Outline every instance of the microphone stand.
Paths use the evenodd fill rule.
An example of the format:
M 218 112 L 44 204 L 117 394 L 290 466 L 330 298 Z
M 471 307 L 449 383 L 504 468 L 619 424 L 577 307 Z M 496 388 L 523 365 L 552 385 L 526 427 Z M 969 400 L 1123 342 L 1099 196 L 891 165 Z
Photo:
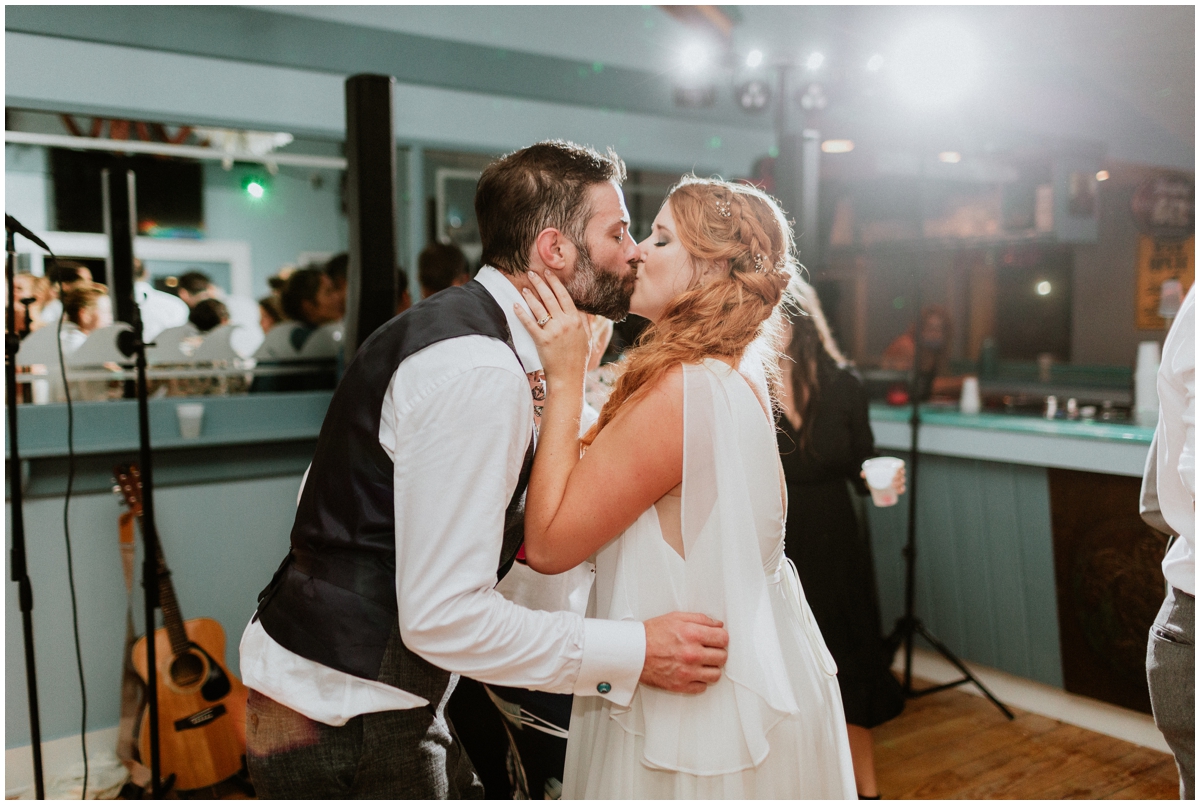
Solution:
M 155 612 L 159 605 L 159 545 L 155 517 L 145 349 L 142 320 L 133 285 L 133 238 L 136 231 L 134 171 L 103 169 L 103 197 L 110 244 L 110 265 L 118 312 L 126 314 L 132 329 L 118 333 L 117 346 L 126 357 L 135 356 L 139 435 L 139 457 L 143 499 L 142 532 L 144 548 L 143 575 L 146 638 L 147 694 L 149 726 L 151 793 L 153 799 L 163 799 L 163 789 L 161 777 L 156 647 L 157 622 Z M 130 286 L 122 288 L 127 275 Z
M 6 403 L 8 414 L 9 455 L 7 468 L 11 500 L 12 543 L 11 554 L 11 579 L 18 584 L 19 607 L 21 611 L 31 744 L 36 799 L 45 799 L 43 766 L 32 619 L 33 599 L 32 587 L 27 568 L 25 530 L 23 516 L 23 492 L 18 441 L 16 358 L 20 345 L 21 334 L 17 329 L 14 293 L 15 256 L 14 231 L 6 226 L 6 284 L 7 290 L 5 352 Z M 27 307 L 24 331 L 28 332 L 29 320 Z
M 990 692 L 950 649 L 927 629 L 915 612 L 917 498 L 918 492 L 918 439 L 921 422 L 920 405 L 927 390 L 931 393 L 936 369 L 925 371 L 922 366 L 924 358 L 922 347 L 923 328 L 920 261 L 923 257 L 918 252 L 913 271 L 914 292 L 913 335 L 914 347 L 910 391 L 912 410 L 910 420 L 910 450 L 907 474 L 908 502 L 906 543 L 902 551 L 906 566 L 904 614 L 898 619 L 885 644 L 893 651 L 902 643 L 905 654 L 903 688 L 906 698 L 917 698 L 971 683 L 1010 720 L 1014 719 L 1013 713 Z M 951 682 L 920 689 L 913 689 L 912 662 L 914 643 L 916 636 L 922 637 L 962 674 L 962 678 Z

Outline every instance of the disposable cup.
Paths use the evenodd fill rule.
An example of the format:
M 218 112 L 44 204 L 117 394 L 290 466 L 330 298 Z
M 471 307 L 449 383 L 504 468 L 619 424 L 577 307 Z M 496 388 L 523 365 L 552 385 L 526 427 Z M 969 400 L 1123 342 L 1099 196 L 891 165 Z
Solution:
M 201 435 L 204 407 L 204 403 L 183 403 L 176 406 L 178 420 L 181 437 L 186 440 L 199 439 Z
M 863 462 L 862 466 L 865 476 L 874 504 L 878 507 L 886 507 L 895 505 L 898 501 L 898 497 L 893 487 L 894 480 L 900 469 L 904 467 L 904 461 L 898 458 L 885 456 L 869 459 Z

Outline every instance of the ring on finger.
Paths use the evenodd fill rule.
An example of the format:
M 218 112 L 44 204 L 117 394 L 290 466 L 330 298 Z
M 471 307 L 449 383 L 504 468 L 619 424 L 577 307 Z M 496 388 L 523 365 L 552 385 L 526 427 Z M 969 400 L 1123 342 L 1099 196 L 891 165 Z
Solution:
M 552 315 L 548 314 L 537 320 L 536 324 L 540 327 L 544 327 L 552 318 Z

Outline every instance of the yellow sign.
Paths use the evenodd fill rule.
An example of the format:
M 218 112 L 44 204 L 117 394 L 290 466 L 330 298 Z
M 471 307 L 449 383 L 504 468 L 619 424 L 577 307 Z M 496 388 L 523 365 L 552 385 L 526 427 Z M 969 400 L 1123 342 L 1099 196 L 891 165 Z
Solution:
M 1181 288 L 1180 299 L 1193 284 L 1195 271 L 1195 236 L 1182 240 L 1159 240 L 1147 235 L 1139 235 L 1137 267 L 1136 327 L 1140 330 L 1163 330 L 1169 326 L 1169 321 L 1158 314 L 1164 282 L 1173 280 L 1179 282 Z

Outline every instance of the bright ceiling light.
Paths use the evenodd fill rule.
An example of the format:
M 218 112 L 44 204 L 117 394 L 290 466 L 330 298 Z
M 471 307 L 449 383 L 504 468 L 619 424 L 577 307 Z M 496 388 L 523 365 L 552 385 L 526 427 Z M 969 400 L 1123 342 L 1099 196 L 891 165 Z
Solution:
M 1041 296 L 1046 296 L 1050 294 L 1052 290 L 1051 283 L 1047 281 L 1042 281 L 1037 284 L 1036 289 L 1037 294 Z
M 1110 176 L 1109 172 L 1105 170 L 1102 170 L 1097 172 L 1095 177 L 1097 181 L 1104 181 L 1109 180 Z
M 821 150 L 826 153 L 847 153 L 853 151 L 854 147 L 854 141 L 847 139 L 830 139 L 822 142 L 821 146 Z
M 812 52 L 807 58 L 805 64 L 808 70 L 817 70 L 825 63 L 825 58 L 823 54 L 819 52 Z
M 945 163 L 954 164 L 960 162 L 962 158 L 960 152 L 950 151 L 940 152 L 938 156 L 939 161 Z
M 881 69 L 885 60 L 881 54 L 873 54 L 866 63 L 866 68 L 868 71 L 875 72 Z
M 978 69 L 979 49 L 975 38 L 970 31 L 948 21 L 930 21 L 905 31 L 897 40 L 889 71 L 899 94 L 912 104 L 927 107 L 947 104 L 963 97 L 975 87 Z
M 764 55 L 762 51 L 757 49 L 754 49 L 749 52 L 746 58 L 746 65 L 750 68 L 757 68 L 764 62 Z
M 693 75 L 701 72 L 708 66 L 709 56 L 707 48 L 702 44 L 694 43 L 685 47 L 680 53 L 680 66 L 684 72 Z

